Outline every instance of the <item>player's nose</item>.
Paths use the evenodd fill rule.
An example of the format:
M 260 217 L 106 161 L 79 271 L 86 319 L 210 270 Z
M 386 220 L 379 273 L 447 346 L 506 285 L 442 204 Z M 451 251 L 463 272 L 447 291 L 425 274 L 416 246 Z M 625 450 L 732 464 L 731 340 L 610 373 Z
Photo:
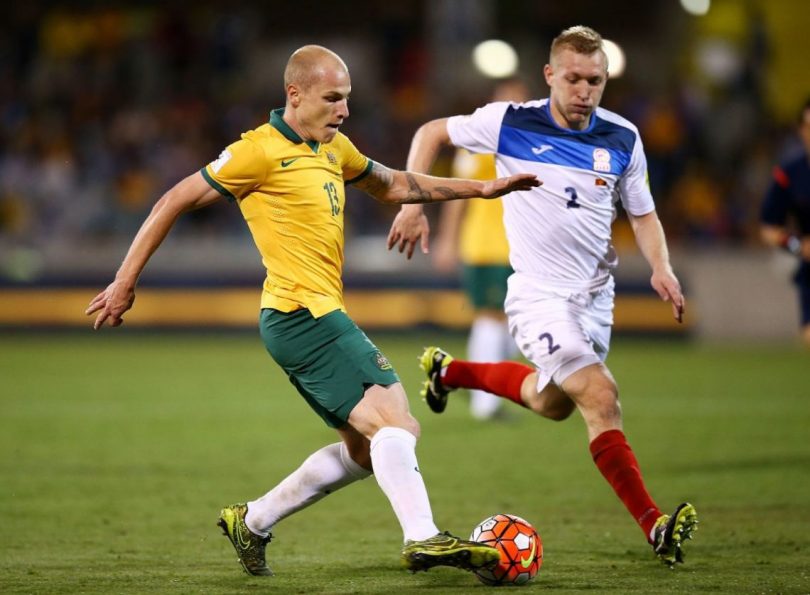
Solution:
M 338 103 L 337 108 L 337 115 L 344 119 L 349 116 L 348 100 L 343 100 Z

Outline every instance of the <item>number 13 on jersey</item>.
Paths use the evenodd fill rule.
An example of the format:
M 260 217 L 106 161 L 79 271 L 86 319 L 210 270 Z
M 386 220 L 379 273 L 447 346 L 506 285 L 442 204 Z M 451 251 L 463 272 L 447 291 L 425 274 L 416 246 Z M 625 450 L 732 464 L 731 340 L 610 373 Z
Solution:
M 327 182 L 323 187 L 327 194 L 330 202 L 331 214 L 336 217 L 340 212 L 339 199 L 339 195 L 337 191 L 336 187 L 333 182 Z

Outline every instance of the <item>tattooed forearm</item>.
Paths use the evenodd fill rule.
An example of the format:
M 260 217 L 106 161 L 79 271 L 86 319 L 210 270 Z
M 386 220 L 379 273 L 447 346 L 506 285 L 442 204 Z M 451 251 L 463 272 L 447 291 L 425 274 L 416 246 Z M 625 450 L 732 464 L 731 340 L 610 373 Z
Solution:
M 418 204 L 432 202 L 433 198 L 436 194 L 444 196 L 448 200 L 461 197 L 458 193 L 447 187 L 443 186 L 438 186 L 428 190 L 424 189 L 419 183 L 415 176 L 408 172 L 404 172 L 407 181 L 409 190 L 403 202 L 414 204 Z
M 411 172 L 393 171 L 382 165 L 375 162 L 367 176 L 355 183 L 355 187 L 370 194 L 382 202 L 401 204 L 418 204 L 476 196 L 475 190 L 467 180 L 451 180 L 443 178 L 437 178 Z

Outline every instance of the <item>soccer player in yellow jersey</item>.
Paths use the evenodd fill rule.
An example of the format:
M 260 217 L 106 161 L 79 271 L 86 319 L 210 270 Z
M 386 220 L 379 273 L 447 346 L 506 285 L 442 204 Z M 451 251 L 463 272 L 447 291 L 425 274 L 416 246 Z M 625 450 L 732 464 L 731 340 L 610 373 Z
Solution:
M 475 199 L 468 201 L 451 201 L 443 204 L 433 254 L 434 265 L 442 272 L 453 273 L 461 262 L 462 268 L 462 286 L 473 309 L 473 320 L 467 344 L 467 355 L 470 360 L 481 362 L 496 362 L 513 358 L 519 352 L 509 330 L 504 309 L 508 278 L 513 272 L 509 262 L 509 247 L 503 222 L 503 206 L 500 199 L 492 200 Z M 496 175 L 494 154 L 473 154 L 464 149 L 458 149 L 454 158 L 452 175 L 460 177 L 487 180 L 494 179 Z M 476 419 L 492 419 L 499 411 L 504 400 L 483 390 L 470 389 L 470 413 Z M 496 82 L 491 101 L 526 101 L 531 97 L 527 85 L 519 78 L 509 78 Z M 407 169 L 418 171 L 419 164 L 408 162 Z
M 372 473 L 391 504 L 404 532 L 403 565 L 414 572 L 442 564 L 470 570 L 494 565 L 500 558 L 496 549 L 441 533 L 436 526 L 414 452 L 420 424 L 409 413 L 407 397 L 389 361 L 346 315 L 342 294 L 344 183 L 350 183 L 385 203 L 422 203 L 480 196 L 496 197 L 515 190 L 525 190 L 540 184 L 533 175 L 517 175 L 488 182 L 439 178 L 389 169 L 364 157 L 338 129 L 349 114 L 350 77 L 345 63 L 329 49 L 309 44 L 292 53 L 284 72 L 286 107 L 272 111 L 269 122 L 245 134 L 200 171 L 185 178 L 161 197 L 139 230 L 112 283 L 91 301 L 86 314 L 97 314 L 93 327 L 119 326 L 133 304 L 138 276 L 181 214 L 225 198 L 238 203 L 267 269 L 261 301 L 260 331 L 265 346 L 306 401 L 340 437 L 340 441 L 314 452 L 301 466 L 260 499 L 223 508 L 218 522 L 235 548 L 244 570 L 251 575 L 271 575 L 264 555 L 273 525 L 319 500 L 330 493 Z

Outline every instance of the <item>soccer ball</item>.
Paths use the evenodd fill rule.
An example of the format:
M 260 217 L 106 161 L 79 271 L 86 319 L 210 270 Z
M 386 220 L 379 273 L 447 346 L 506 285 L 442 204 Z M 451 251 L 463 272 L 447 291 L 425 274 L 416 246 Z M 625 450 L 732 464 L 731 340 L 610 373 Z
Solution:
M 480 569 L 474 573 L 484 583 L 490 585 L 502 585 L 506 584 L 523 585 L 535 577 L 543 562 L 543 547 L 541 539 L 534 527 L 527 521 L 517 516 L 509 514 L 497 514 L 484 520 L 473 530 L 470 539 L 497 548 L 500 552 L 502 560 L 492 569 Z

